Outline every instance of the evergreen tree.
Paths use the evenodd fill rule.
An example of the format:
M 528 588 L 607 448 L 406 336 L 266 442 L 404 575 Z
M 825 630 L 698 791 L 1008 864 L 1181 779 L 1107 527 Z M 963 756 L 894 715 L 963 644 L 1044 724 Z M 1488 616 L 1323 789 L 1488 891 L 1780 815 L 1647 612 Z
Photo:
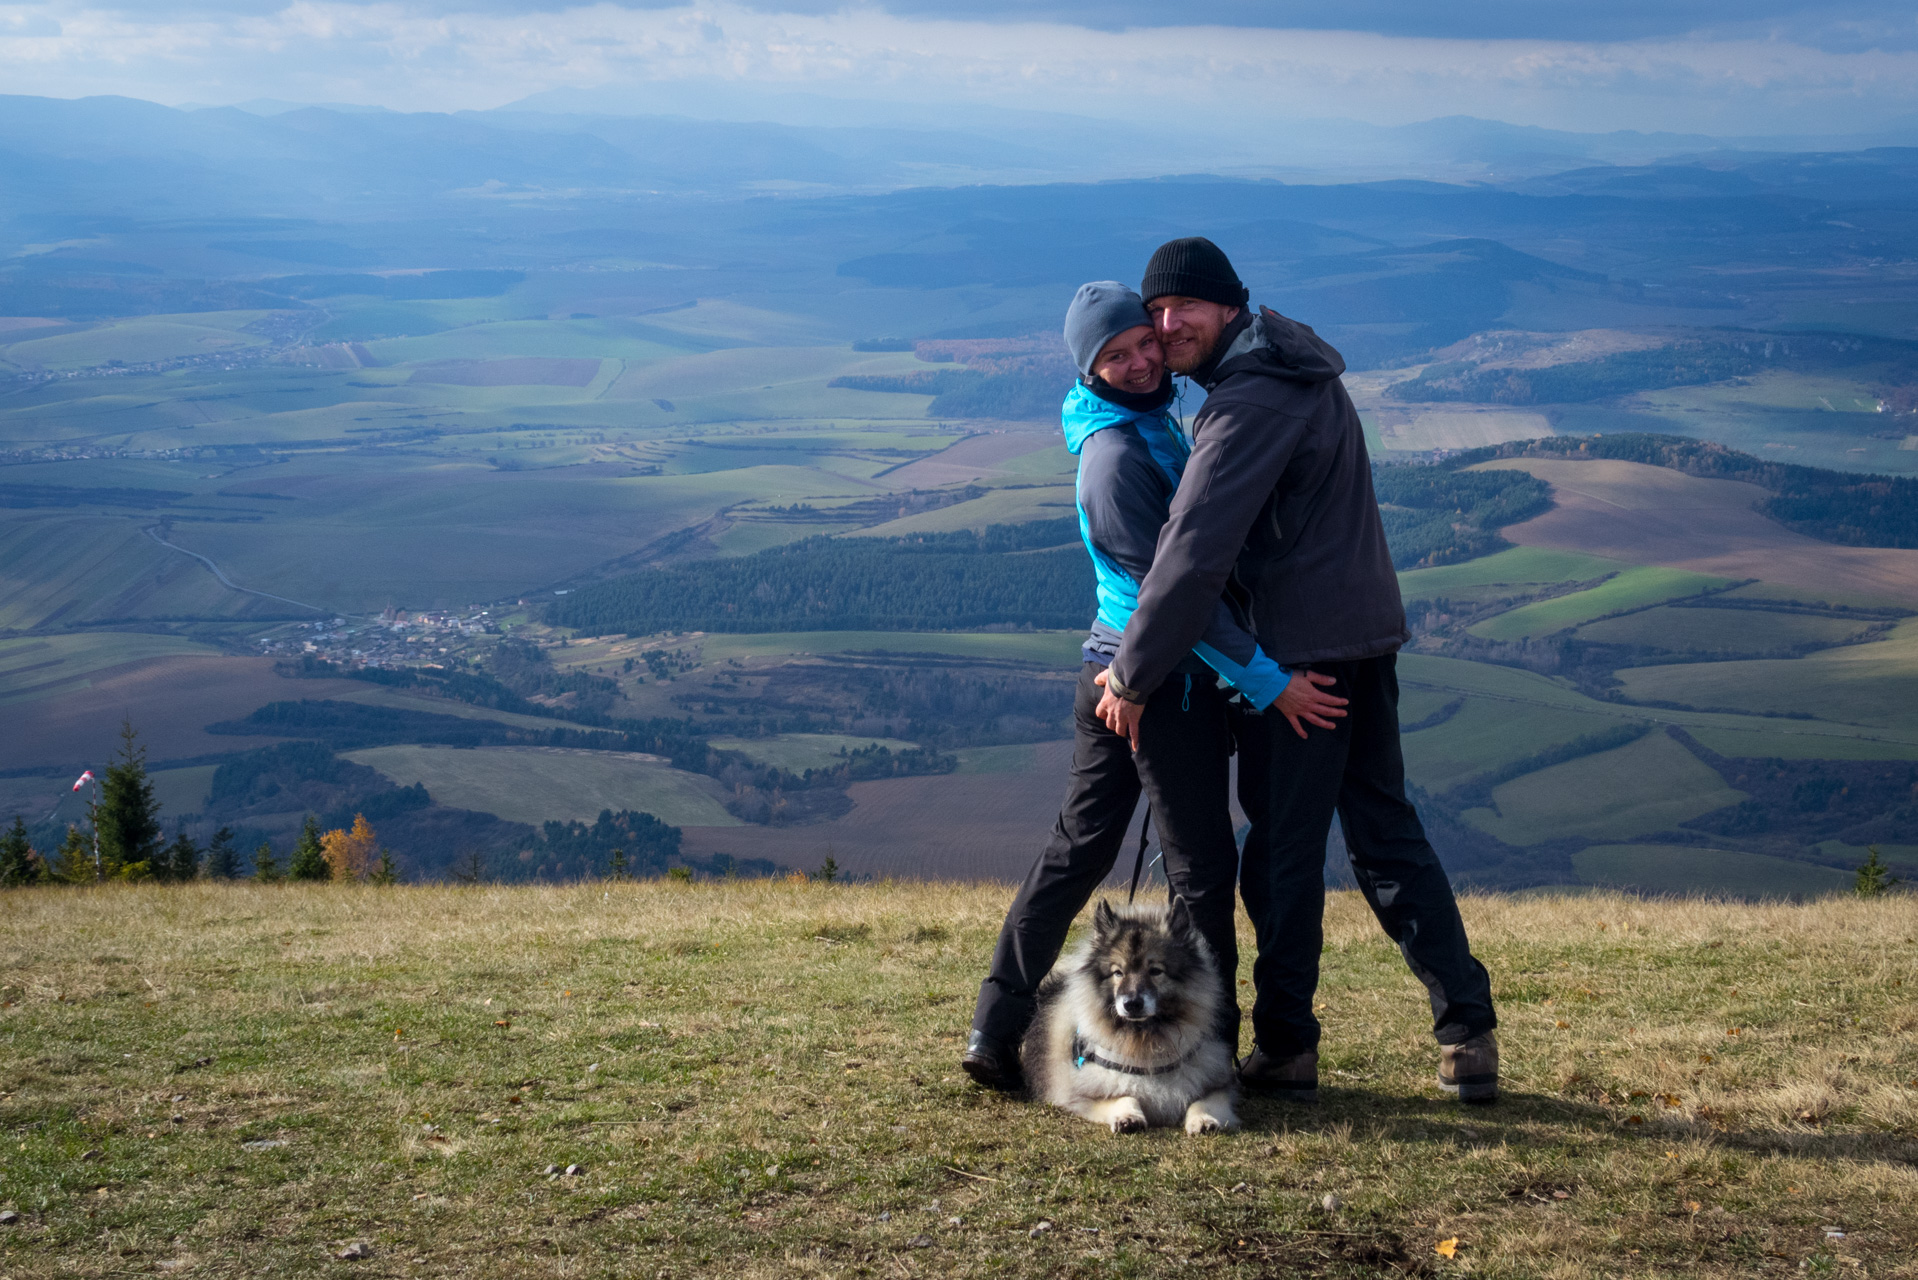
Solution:
M 1868 846 L 1869 859 L 1856 869 L 1854 891 L 1859 897 L 1872 898 L 1881 896 L 1901 882 L 1891 873 L 1890 868 L 1882 861 L 1877 846 Z
M 152 865 L 153 876 L 161 881 L 176 882 L 190 881 L 197 875 L 200 863 L 201 849 L 182 827 L 177 833 L 174 841 L 162 851 Z
M 366 877 L 368 883 L 381 886 L 395 885 L 399 879 L 397 866 L 393 860 L 389 849 L 381 845 L 378 860 L 369 871 Z
M 77 825 L 70 825 L 65 838 L 54 859 L 50 871 L 51 877 L 58 881 L 77 884 L 91 884 L 100 878 L 94 858 L 92 843 Z
M 623 880 L 627 878 L 627 859 L 623 848 L 615 848 L 611 851 L 610 860 L 610 878 L 616 880 Z
M 287 878 L 296 881 L 325 881 L 332 877 L 332 869 L 325 858 L 321 833 L 314 815 L 308 813 L 288 865 Z
M 254 858 L 254 880 L 263 883 L 279 883 L 283 878 L 274 849 L 269 841 L 263 840 L 257 849 Z
M 11 827 L 0 838 L 0 887 L 15 887 L 38 883 L 42 878 L 43 869 L 41 860 L 29 841 L 24 821 L 16 814 Z
M 234 879 L 239 873 L 238 853 L 234 845 L 233 833 L 229 827 L 222 826 L 213 836 L 207 849 L 202 869 L 204 875 L 210 879 Z
M 99 840 L 103 875 L 113 877 L 129 873 L 136 879 L 158 861 L 163 849 L 158 803 L 145 767 L 146 751 L 130 721 L 123 721 L 120 754 L 109 766 L 101 783 L 101 798 L 93 814 Z M 146 868 L 134 869 L 140 864 L 149 864 Z

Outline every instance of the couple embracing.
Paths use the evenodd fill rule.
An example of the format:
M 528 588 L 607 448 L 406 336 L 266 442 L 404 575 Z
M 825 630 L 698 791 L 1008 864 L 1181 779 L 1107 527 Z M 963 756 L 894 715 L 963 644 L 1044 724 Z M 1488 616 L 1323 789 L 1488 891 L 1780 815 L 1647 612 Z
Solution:
M 1020 1088 L 1019 1048 L 1073 919 L 1111 872 L 1141 792 L 1147 797 L 1181 922 L 1205 941 L 1222 976 L 1213 1022 L 1235 1059 L 1240 1044 L 1234 882 L 1255 928 L 1251 1050 L 1235 1067 L 1242 1088 L 1300 1102 L 1316 1101 L 1320 1026 L 1313 1009 L 1322 946 L 1323 872 L 1330 822 L 1337 813 L 1359 890 L 1431 997 L 1441 1086 L 1468 1102 L 1497 1098 L 1496 1020 L 1487 972 L 1472 955 L 1452 889 L 1405 792 L 1394 656 L 1409 634 L 1373 490 L 1361 423 L 1340 381 L 1344 360 L 1308 327 L 1250 303 L 1227 256 L 1206 239 L 1172 240 L 1153 255 L 1138 293 L 1114 281 L 1083 285 L 1066 316 L 1065 341 L 1081 375 L 1061 411 L 1068 448 L 1078 455 L 1078 518 L 1097 576 L 1098 614 L 1082 649 L 1070 789 L 1050 839 L 1013 901 L 979 997 L 963 1068 L 983 1086 Z M 1177 373 L 1207 393 L 1187 435 L 1170 412 Z M 1229 758 L 1237 748 L 1239 801 L 1251 825 L 1240 853 L 1229 813 Z

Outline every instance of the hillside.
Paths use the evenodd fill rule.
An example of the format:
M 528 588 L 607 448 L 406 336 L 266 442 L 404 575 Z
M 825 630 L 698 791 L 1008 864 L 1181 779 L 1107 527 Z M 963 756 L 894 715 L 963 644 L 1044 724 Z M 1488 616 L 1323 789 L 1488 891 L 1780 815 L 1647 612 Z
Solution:
M 1914 899 L 1835 900 L 1799 907 L 1581 897 L 1469 898 L 1462 905 L 1501 1004 L 1507 1098 L 1495 1108 L 1463 1110 L 1437 1093 L 1421 994 L 1355 894 L 1331 896 L 1323 988 L 1325 1101 L 1309 1111 L 1249 1101 L 1244 1132 L 1197 1141 L 1167 1132 L 1124 1138 L 1028 1104 L 978 1092 L 955 1069 L 972 999 L 1009 888 L 761 882 L 472 889 L 206 887 L 28 891 L 0 896 L 0 1210 L 0 1264 L 11 1277 L 333 1272 L 346 1245 L 365 1242 L 367 1274 L 520 1276 L 569 1275 L 786 1276 L 1324 1275 L 1670 1276 L 1909 1275 L 1918 1267 L 1918 1059 Z

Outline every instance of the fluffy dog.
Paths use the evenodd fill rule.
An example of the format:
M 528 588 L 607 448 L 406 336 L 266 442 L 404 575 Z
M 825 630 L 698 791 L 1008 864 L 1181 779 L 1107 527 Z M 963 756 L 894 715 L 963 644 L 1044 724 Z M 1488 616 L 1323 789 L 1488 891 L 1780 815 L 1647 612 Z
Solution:
M 1167 907 L 1128 907 L 1117 911 L 1104 899 L 1096 907 L 1091 938 L 1056 965 L 1037 992 L 1038 1010 L 1021 1048 L 1022 1065 L 1032 1096 L 1120 1133 L 1180 1124 L 1193 1135 L 1238 1127 L 1234 1106 L 1236 1083 L 1232 1053 L 1214 1026 L 1222 986 L 1211 949 L 1193 926 L 1186 902 L 1179 896 Z

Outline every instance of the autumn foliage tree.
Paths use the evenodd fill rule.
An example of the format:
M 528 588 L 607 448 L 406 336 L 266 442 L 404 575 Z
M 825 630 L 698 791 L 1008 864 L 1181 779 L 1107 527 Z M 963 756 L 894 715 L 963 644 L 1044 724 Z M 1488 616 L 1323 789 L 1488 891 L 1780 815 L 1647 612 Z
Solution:
M 362 813 L 357 814 L 350 829 L 336 829 L 326 832 L 321 838 L 321 848 L 333 880 L 361 880 L 378 860 L 379 848 L 377 835 Z

